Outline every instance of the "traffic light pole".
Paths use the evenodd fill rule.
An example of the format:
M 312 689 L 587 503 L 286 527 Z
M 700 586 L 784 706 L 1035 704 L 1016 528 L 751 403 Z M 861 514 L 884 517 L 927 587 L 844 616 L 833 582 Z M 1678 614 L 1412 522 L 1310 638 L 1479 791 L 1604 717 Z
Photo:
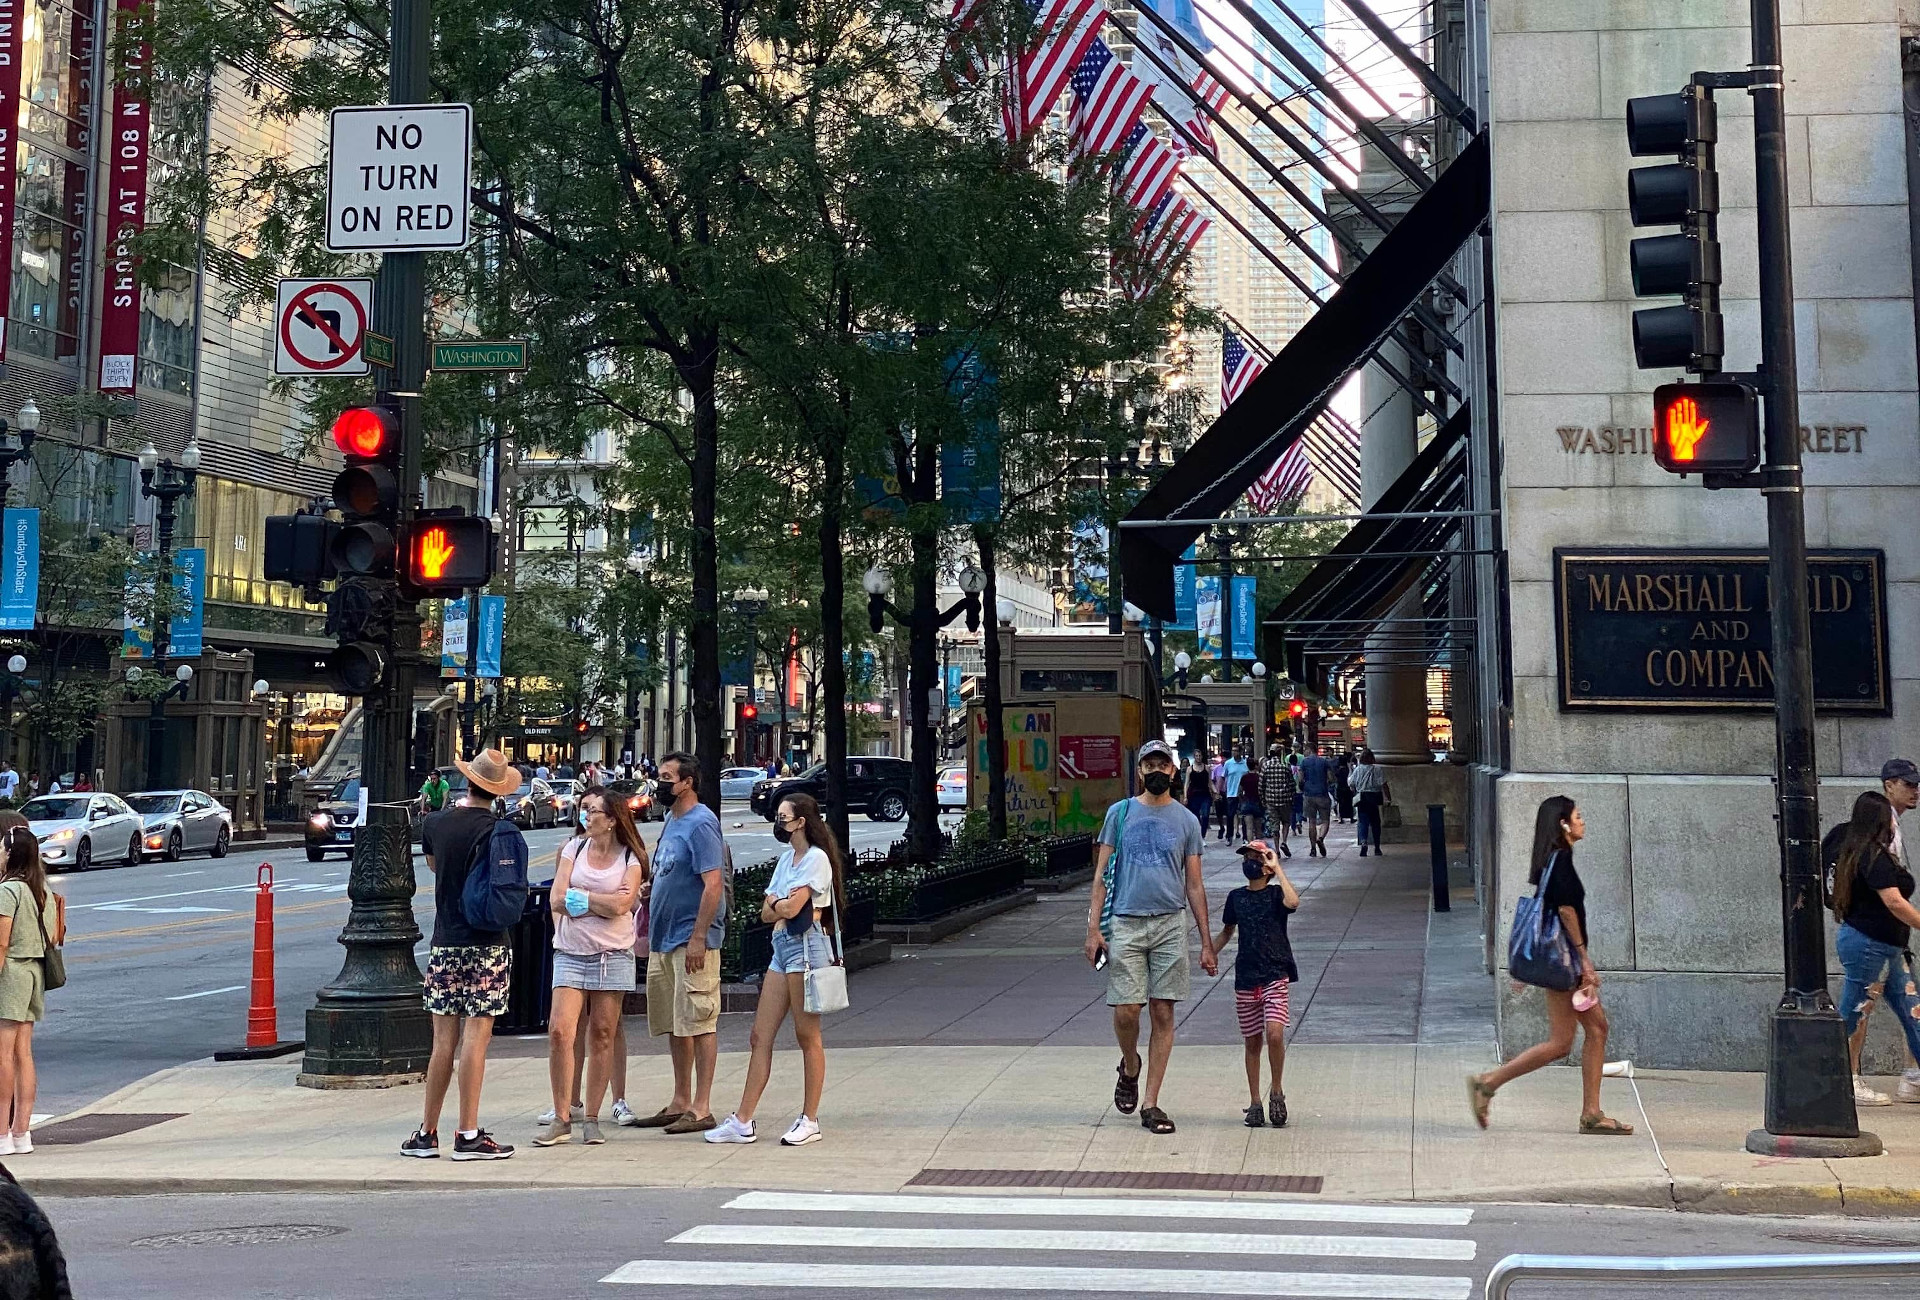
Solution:
M 431 1024 L 422 1002 L 421 975 L 412 952 L 421 937 L 411 909 L 416 886 L 406 806 L 411 707 L 418 667 L 421 622 L 415 601 L 397 600 L 392 646 L 379 684 L 363 696 L 363 779 L 368 801 L 366 820 L 356 833 L 348 887 L 350 914 L 339 940 L 347 950 L 341 972 L 321 992 L 306 1021 L 307 1050 L 299 1083 L 314 1087 L 383 1086 L 422 1079 L 430 1056 Z M 415 515 L 422 445 L 418 398 L 426 376 L 424 253 L 384 253 L 373 305 L 376 330 L 394 340 L 394 367 L 381 375 L 381 394 L 398 402 L 401 413 L 400 522 Z M 430 102 L 431 0 L 392 0 L 389 103 L 403 105 Z
M 1749 1134 L 1746 1148 L 1754 1153 L 1822 1157 L 1879 1154 L 1882 1144 L 1857 1126 L 1844 1027 L 1828 991 L 1820 868 L 1810 624 L 1794 327 L 1779 0 L 1752 0 L 1752 94 L 1755 122 L 1756 194 L 1765 437 L 1764 496 L 1767 503 L 1771 637 L 1774 658 L 1778 829 L 1780 840 L 1785 991 L 1770 1020 L 1764 1127 Z

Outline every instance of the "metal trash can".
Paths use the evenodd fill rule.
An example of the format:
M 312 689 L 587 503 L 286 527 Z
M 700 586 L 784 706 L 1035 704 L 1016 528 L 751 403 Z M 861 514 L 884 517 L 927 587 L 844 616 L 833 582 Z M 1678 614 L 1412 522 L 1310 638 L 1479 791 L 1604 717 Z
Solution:
M 494 1033 L 498 1035 L 542 1034 L 548 1031 L 554 954 L 553 922 L 549 902 L 552 879 L 531 885 L 521 919 L 508 932 L 512 963 L 506 1016 L 495 1021 Z

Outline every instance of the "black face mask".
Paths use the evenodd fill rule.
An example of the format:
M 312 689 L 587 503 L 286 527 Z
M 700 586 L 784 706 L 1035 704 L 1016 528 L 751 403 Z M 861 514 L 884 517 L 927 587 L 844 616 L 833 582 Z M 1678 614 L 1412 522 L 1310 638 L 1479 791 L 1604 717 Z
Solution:
M 1149 771 L 1143 775 L 1143 785 L 1150 794 L 1157 796 L 1166 794 L 1171 790 L 1173 779 L 1172 774 L 1162 771 Z
M 1245 858 L 1243 862 L 1243 873 L 1250 882 L 1260 879 L 1264 874 L 1264 864 L 1252 858 Z
M 665 807 L 669 807 L 677 801 L 678 793 L 676 789 L 678 782 L 670 782 L 661 777 L 656 783 L 656 790 L 658 801 Z
M 776 825 L 773 831 L 774 836 L 778 842 L 787 843 L 791 841 L 792 837 L 792 832 L 788 827 Z

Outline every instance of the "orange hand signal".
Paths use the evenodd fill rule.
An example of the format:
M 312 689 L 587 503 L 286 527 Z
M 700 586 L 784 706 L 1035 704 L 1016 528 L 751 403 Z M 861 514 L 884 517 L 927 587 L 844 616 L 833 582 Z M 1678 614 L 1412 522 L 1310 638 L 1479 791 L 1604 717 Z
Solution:
M 1682 397 L 1669 408 L 1666 415 L 1667 437 L 1672 459 L 1676 461 L 1689 461 L 1695 459 L 1695 448 L 1709 430 L 1709 420 L 1703 416 L 1695 399 L 1691 397 Z
M 447 564 L 454 557 L 455 549 L 448 537 L 447 530 L 441 526 L 427 529 L 421 536 L 418 550 L 419 578 L 430 581 L 439 580 L 445 572 Z

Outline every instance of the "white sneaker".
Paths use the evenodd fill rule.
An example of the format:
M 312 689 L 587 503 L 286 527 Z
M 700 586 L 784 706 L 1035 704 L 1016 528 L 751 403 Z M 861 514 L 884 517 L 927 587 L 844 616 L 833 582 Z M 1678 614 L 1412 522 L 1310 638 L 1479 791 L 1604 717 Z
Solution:
M 0 1133 L 0 1156 L 15 1154 L 16 1150 L 14 1139 L 10 1132 Z
M 1920 1104 L 1920 1070 L 1909 1070 L 1904 1073 L 1896 1088 L 1895 1099 L 1901 1103 Z
M 781 1139 L 781 1145 L 800 1146 L 819 1141 L 823 1135 L 817 1121 L 803 1114 L 796 1119 L 791 1127 Z
M 550 1107 L 537 1120 L 538 1125 L 544 1127 L 552 1125 L 556 1117 L 556 1110 Z M 574 1105 L 570 1108 L 570 1122 L 578 1123 L 584 1119 L 584 1105 Z
M 623 1097 L 614 1101 L 611 1108 L 612 1117 L 616 1124 L 622 1126 L 635 1126 L 639 1120 Z
M 734 1113 L 729 1115 L 702 1135 L 707 1143 L 722 1144 L 749 1144 L 758 1140 L 753 1121 L 741 1122 Z
M 12 1137 L 14 1154 L 29 1154 L 34 1150 L 30 1131 Z
M 1853 1080 L 1854 1090 L 1854 1098 L 1856 1106 L 1881 1107 L 1892 1105 L 1891 1099 L 1885 1094 L 1868 1087 L 1861 1076 L 1856 1075 Z

